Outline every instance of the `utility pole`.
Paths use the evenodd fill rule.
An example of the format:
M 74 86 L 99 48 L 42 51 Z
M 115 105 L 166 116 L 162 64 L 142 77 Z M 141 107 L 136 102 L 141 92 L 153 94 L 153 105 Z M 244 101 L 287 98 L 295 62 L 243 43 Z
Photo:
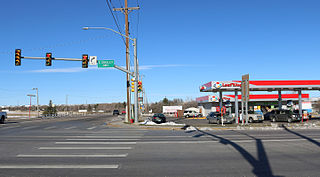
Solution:
M 128 8 L 128 4 L 127 0 L 125 0 L 125 8 L 115 8 L 112 10 L 116 11 L 120 11 L 124 13 L 125 17 L 125 26 L 126 36 L 129 36 L 129 24 L 128 17 L 129 13 L 133 10 L 137 10 L 140 8 L 138 7 L 132 7 Z M 129 122 L 129 119 L 131 119 L 130 112 L 131 103 L 130 102 L 130 76 L 127 72 L 126 79 L 127 77 L 126 87 L 127 85 L 127 103 L 126 118 L 125 122 Z M 126 70 L 130 71 L 130 66 L 129 43 L 129 39 L 130 38 L 126 37 Z
M 39 99 L 38 92 L 38 88 L 33 88 L 33 90 L 36 90 L 37 104 L 37 115 L 39 118 L 39 110 L 40 112 L 39 107 Z
M 66 110 L 68 113 L 68 95 L 66 95 Z

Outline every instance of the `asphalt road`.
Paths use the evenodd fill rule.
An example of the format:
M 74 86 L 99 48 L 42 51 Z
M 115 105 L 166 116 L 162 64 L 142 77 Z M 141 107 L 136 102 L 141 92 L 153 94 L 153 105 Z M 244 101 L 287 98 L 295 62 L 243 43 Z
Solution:
M 0 176 L 202 176 L 320 176 L 320 130 L 297 130 L 239 131 L 223 130 L 211 131 L 157 130 L 130 128 L 125 128 L 110 126 L 108 122 L 115 118 L 111 116 L 95 117 L 69 120 L 65 119 L 10 122 L 0 126 Z

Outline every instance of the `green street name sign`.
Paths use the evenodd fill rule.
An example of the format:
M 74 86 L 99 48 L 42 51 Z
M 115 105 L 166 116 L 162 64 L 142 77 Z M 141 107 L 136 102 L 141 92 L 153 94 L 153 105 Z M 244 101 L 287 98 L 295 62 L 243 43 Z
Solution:
M 98 60 L 98 68 L 115 67 L 114 66 L 114 60 Z

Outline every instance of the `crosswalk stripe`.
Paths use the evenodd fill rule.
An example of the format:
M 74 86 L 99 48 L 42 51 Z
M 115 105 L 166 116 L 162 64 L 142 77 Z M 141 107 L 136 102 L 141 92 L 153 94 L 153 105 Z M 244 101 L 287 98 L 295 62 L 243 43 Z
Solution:
M 137 144 L 137 142 L 55 142 L 55 144 Z
M 98 169 L 115 169 L 119 168 L 119 165 L 2 165 L 1 164 L 0 169 L 83 169 L 87 168 Z
M 45 158 L 48 157 L 54 157 L 52 158 L 61 157 L 87 157 L 85 158 L 90 157 L 99 157 L 112 158 L 116 157 L 114 158 L 123 157 L 127 157 L 128 154 L 107 154 L 109 155 L 103 154 L 75 154 L 77 155 L 71 154 L 20 154 L 15 157 L 45 157 Z
M 37 149 L 44 150 L 129 150 L 133 148 L 131 147 L 40 147 Z

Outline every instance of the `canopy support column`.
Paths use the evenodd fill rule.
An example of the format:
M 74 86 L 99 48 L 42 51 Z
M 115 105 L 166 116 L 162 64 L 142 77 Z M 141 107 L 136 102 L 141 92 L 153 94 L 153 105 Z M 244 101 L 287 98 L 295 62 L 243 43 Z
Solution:
M 278 102 L 279 110 L 283 109 L 282 108 L 282 101 L 281 90 L 278 90 Z
M 237 125 L 239 122 L 239 118 L 237 117 L 239 117 L 239 113 L 238 100 L 238 91 L 235 91 L 235 117 Z
M 299 115 L 302 119 L 302 94 L 301 90 L 298 91 L 299 97 Z

